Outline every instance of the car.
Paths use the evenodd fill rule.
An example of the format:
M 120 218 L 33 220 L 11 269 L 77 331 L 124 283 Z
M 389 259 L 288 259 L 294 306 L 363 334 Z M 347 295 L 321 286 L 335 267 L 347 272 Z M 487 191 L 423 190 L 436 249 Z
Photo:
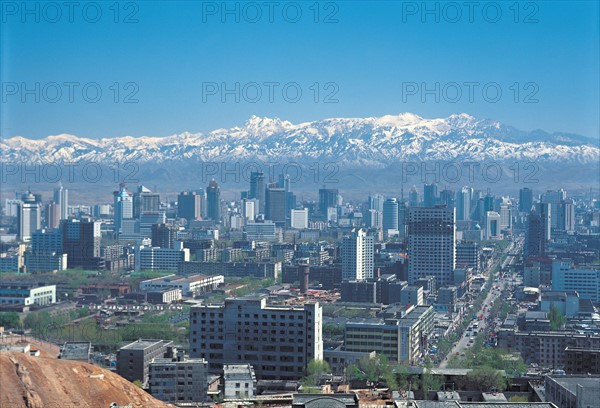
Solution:
M 457 351 L 455 355 L 458 356 L 461 354 L 458 352 Z M 464 354 L 463 353 L 463 355 L 464 355 Z
M 465 335 L 465 337 L 470 337 L 470 333 L 468 331 Z

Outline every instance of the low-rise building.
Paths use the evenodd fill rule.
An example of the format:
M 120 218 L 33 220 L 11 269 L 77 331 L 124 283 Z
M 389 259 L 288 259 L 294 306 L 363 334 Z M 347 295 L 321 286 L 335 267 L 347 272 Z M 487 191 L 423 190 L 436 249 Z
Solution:
M 181 276 L 173 274 L 162 277 L 140 281 L 140 291 L 158 291 L 174 289 L 180 289 L 183 296 L 189 297 L 193 297 L 203 292 L 207 292 L 215 289 L 224 283 L 224 277 L 221 275 L 205 276 L 201 275 Z
M 208 389 L 208 364 L 206 360 L 202 359 L 194 359 L 185 357 L 183 350 L 175 350 L 172 351 L 170 356 L 163 358 L 155 357 L 149 365 L 149 374 L 148 389 L 149 393 L 159 400 L 176 404 L 183 403 L 205 402 L 208 398 L 207 387 Z
M 56 285 L 39 286 L 35 284 L 22 282 L 7 282 L 0 282 L 0 304 L 4 305 L 29 306 L 34 305 L 41 306 L 45 306 L 56 303 Z
M 253 366 L 252 365 L 246 364 L 227 364 L 223 366 L 223 393 L 225 399 L 241 399 L 254 397 L 256 393 L 257 381 Z

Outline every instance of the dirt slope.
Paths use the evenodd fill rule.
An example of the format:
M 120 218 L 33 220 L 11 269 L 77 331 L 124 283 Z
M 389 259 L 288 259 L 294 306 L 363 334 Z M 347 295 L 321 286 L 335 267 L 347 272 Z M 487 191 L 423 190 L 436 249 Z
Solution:
M 139 388 L 116 374 L 95 366 L 85 363 L 41 357 L 31 357 L 25 354 L 13 352 L 0 352 L 0 408 L 108 408 L 111 403 L 115 402 L 120 406 L 130 405 L 135 408 L 167 408 L 172 406 L 157 400 Z

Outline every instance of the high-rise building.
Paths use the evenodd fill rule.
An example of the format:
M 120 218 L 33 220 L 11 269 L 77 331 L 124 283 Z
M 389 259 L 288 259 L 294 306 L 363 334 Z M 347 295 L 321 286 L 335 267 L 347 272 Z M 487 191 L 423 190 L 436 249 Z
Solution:
M 438 287 L 452 285 L 454 280 L 456 241 L 455 210 L 444 205 L 440 205 L 433 208 L 409 208 L 408 219 L 408 265 L 409 282 L 412 286 L 418 279 L 433 276 Z
M 17 225 L 18 229 L 17 240 L 24 242 L 29 242 L 33 233 L 37 230 L 41 228 L 41 204 L 36 199 L 35 195 L 30 191 L 22 195 L 21 201 L 18 205 L 17 216 Z
M 500 225 L 501 219 L 500 214 L 494 211 L 487 211 L 485 218 L 485 239 L 488 240 L 500 239 L 501 235 L 500 230 L 501 230 Z
M 544 205 L 540 205 L 532 206 L 527 221 L 527 226 L 524 253 L 525 259 L 534 258 L 545 257 L 546 251 L 548 221 L 538 212 L 539 208 L 543 209 Z
M 257 212 L 264 214 L 265 212 L 265 196 L 266 192 L 265 177 L 263 172 L 251 172 L 250 177 L 250 190 L 248 196 L 249 199 L 254 199 L 258 200 L 258 205 Z
M 45 207 L 45 226 L 50 229 L 57 228 L 60 224 L 61 217 L 60 212 L 61 207 L 54 202 L 49 202 Z
M 68 258 L 68 264 L 70 268 L 77 267 L 93 270 L 100 270 L 104 268 L 104 264 L 102 259 L 100 250 L 101 236 L 101 223 L 92 221 L 82 221 L 74 219 L 69 219 L 61 221 L 62 241 L 63 252 L 67 254 Z
M 409 193 L 409 207 L 418 207 L 420 204 L 419 195 L 415 185 L 414 187 L 414 184 Z
M 531 208 L 533 204 L 533 192 L 530 188 L 525 187 L 521 189 L 520 188 L 519 197 L 519 212 L 528 213 L 531 211 Z
M 210 373 L 220 373 L 224 364 L 250 364 L 255 367 L 257 379 L 298 380 L 304 376 L 306 367 L 310 360 L 323 360 L 322 319 L 322 307 L 317 303 L 307 303 L 302 307 L 268 306 L 265 297 L 226 298 L 224 305 L 202 305 L 192 307 L 190 311 L 190 357 L 208 359 Z
M 63 220 L 68 218 L 68 202 L 69 204 L 68 195 L 68 189 L 63 188 L 61 184 L 58 188 L 54 189 L 53 201 L 57 205 L 59 213 L 59 221 Z M 55 227 L 50 227 L 53 228 Z
M 113 193 L 114 197 L 114 228 L 116 233 L 118 234 L 122 232 L 123 225 L 125 220 L 133 220 L 133 199 L 132 195 L 126 188 L 124 183 L 120 183 L 120 190 Z
M 241 205 L 241 214 L 245 221 L 243 222 L 254 221 L 256 214 L 257 216 L 258 204 L 258 200 L 253 199 L 243 198 Z
M 385 197 L 381 194 L 375 194 L 369 196 L 369 209 L 373 209 L 381 213 L 383 212 L 383 206 L 385 199 Z
M 148 212 L 160 212 L 160 194 L 153 192 L 148 188 L 140 184 L 137 191 L 133 196 L 133 218 L 140 218 L 141 214 Z
M 201 219 L 201 212 L 202 200 L 203 194 L 198 193 L 194 191 L 183 191 L 178 195 L 177 202 L 177 214 L 178 218 L 186 219 L 188 221 Z
M 438 198 L 437 186 L 434 182 L 430 184 L 425 184 L 424 187 L 424 207 L 433 207 L 437 204 Z
M 304 208 L 305 209 L 298 210 L 292 209 L 290 219 L 291 217 L 291 228 L 298 229 L 308 229 L 308 209 Z
M 445 190 L 440 191 L 440 204 L 442 204 L 446 205 L 450 208 L 455 208 L 456 204 L 455 203 L 455 193 L 453 190 L 447 189 L 443 189 Z
M 550 221 L 552 229 L 558 228 L 559 217 L 557 216 L 559 208 L 562 202 L 566 201 L 566 190 L 560 189 L 555 191 L 549 190 L 541 195 L 541 203 L 549 204 L 551 217 Z
M 343 238 L 342 245 L 342 279 L 348 281 L 371 279 L 374 277 L 374 237 L 369 235 L 362 229 L 357 230 L 353 230 L 351 234 Z
M 407 225 L 406 220 L 408 212 L 408 206 L 405 201 L 401 200 L 398 204 L 398 231 L 400 239 L 406 239 L 406 233 Z
M 338 189 L 331 189 L 323 188 L 319 190 L 319 210 L 322 215 L 327 215 L 327 209 L 332 207 L 336 207 L 338 205 L 339 197 L 339 193 Z
M 265 219 L 273 221 L 279 227 L 285 226 L 287 213 L 286 209 L 287 207 L 287 195 L 284 188 L 274 186 L 270 186 L 266 188 L 265 199 Z
M 216 180 L 212 179 L 209 184 L 206 191 L 207 197 L 207 214 L 208 218 L 214 220 L 215 222 L 219 222 L 221 218 L 221 210 L 220 189 Z
M 390 230 L 398 230 L 398 203 L 396 198 L 389 198 L 385 200 L 383 206 L 382 227 L 385 233 Z
M 471 189 L 468 187 L 464 187 L 459 191 L 457 192 L 456 197 L 456 219 L 461 221 L 470 219 L 471 209 Z
M 173 227 L 169 225 L 163 223 L 161 224 L 153 224 L 151 228 L 151 243 L 153 247 L 166 248 L 172 249 L 175 236 L 175 231 Z

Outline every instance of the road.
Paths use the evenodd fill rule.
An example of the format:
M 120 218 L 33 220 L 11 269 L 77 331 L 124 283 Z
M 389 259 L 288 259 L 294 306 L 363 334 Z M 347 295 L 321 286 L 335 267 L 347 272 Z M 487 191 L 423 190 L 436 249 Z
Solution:
M 487 318 L 489 317 L 490 305 L 491 301 L 496 302 L 501 293 L 504 291 L 509 282 L 509 278 L 505 278 L 494 284 L 484 300 L 483 304 L 484 310 L 474 311 L 468 311 L 467 314 L 474 314 L 477 316 L 483 315 L 482 320 L 475 320 L 471 323 L 478 322 L 479 326 L 477 330 L 478 336 L 484 335 L 487 327 Z M 440 368 L 446 368 L 449 360 L 451 356 L 461 356 L 470 345 L 469 341 L 473 339 L 472 332 L 467 331 L 462 334 L 460 339 L 453 347 L 446 358 L 439 365 Z M 509 254 L 502 264 L 502 269 L 514 263 L 517 258 L 509 253 L 520 253 L 523 242 L 522 238 L 518 238 L 513 245 L 513 242 L 504 250 L 504 254 Z M 498 264 L 502 257 L 502 254 L 499 259 L 487 270 L 487 277 Z M 467 332 L 469 335 L 467 338 Z

